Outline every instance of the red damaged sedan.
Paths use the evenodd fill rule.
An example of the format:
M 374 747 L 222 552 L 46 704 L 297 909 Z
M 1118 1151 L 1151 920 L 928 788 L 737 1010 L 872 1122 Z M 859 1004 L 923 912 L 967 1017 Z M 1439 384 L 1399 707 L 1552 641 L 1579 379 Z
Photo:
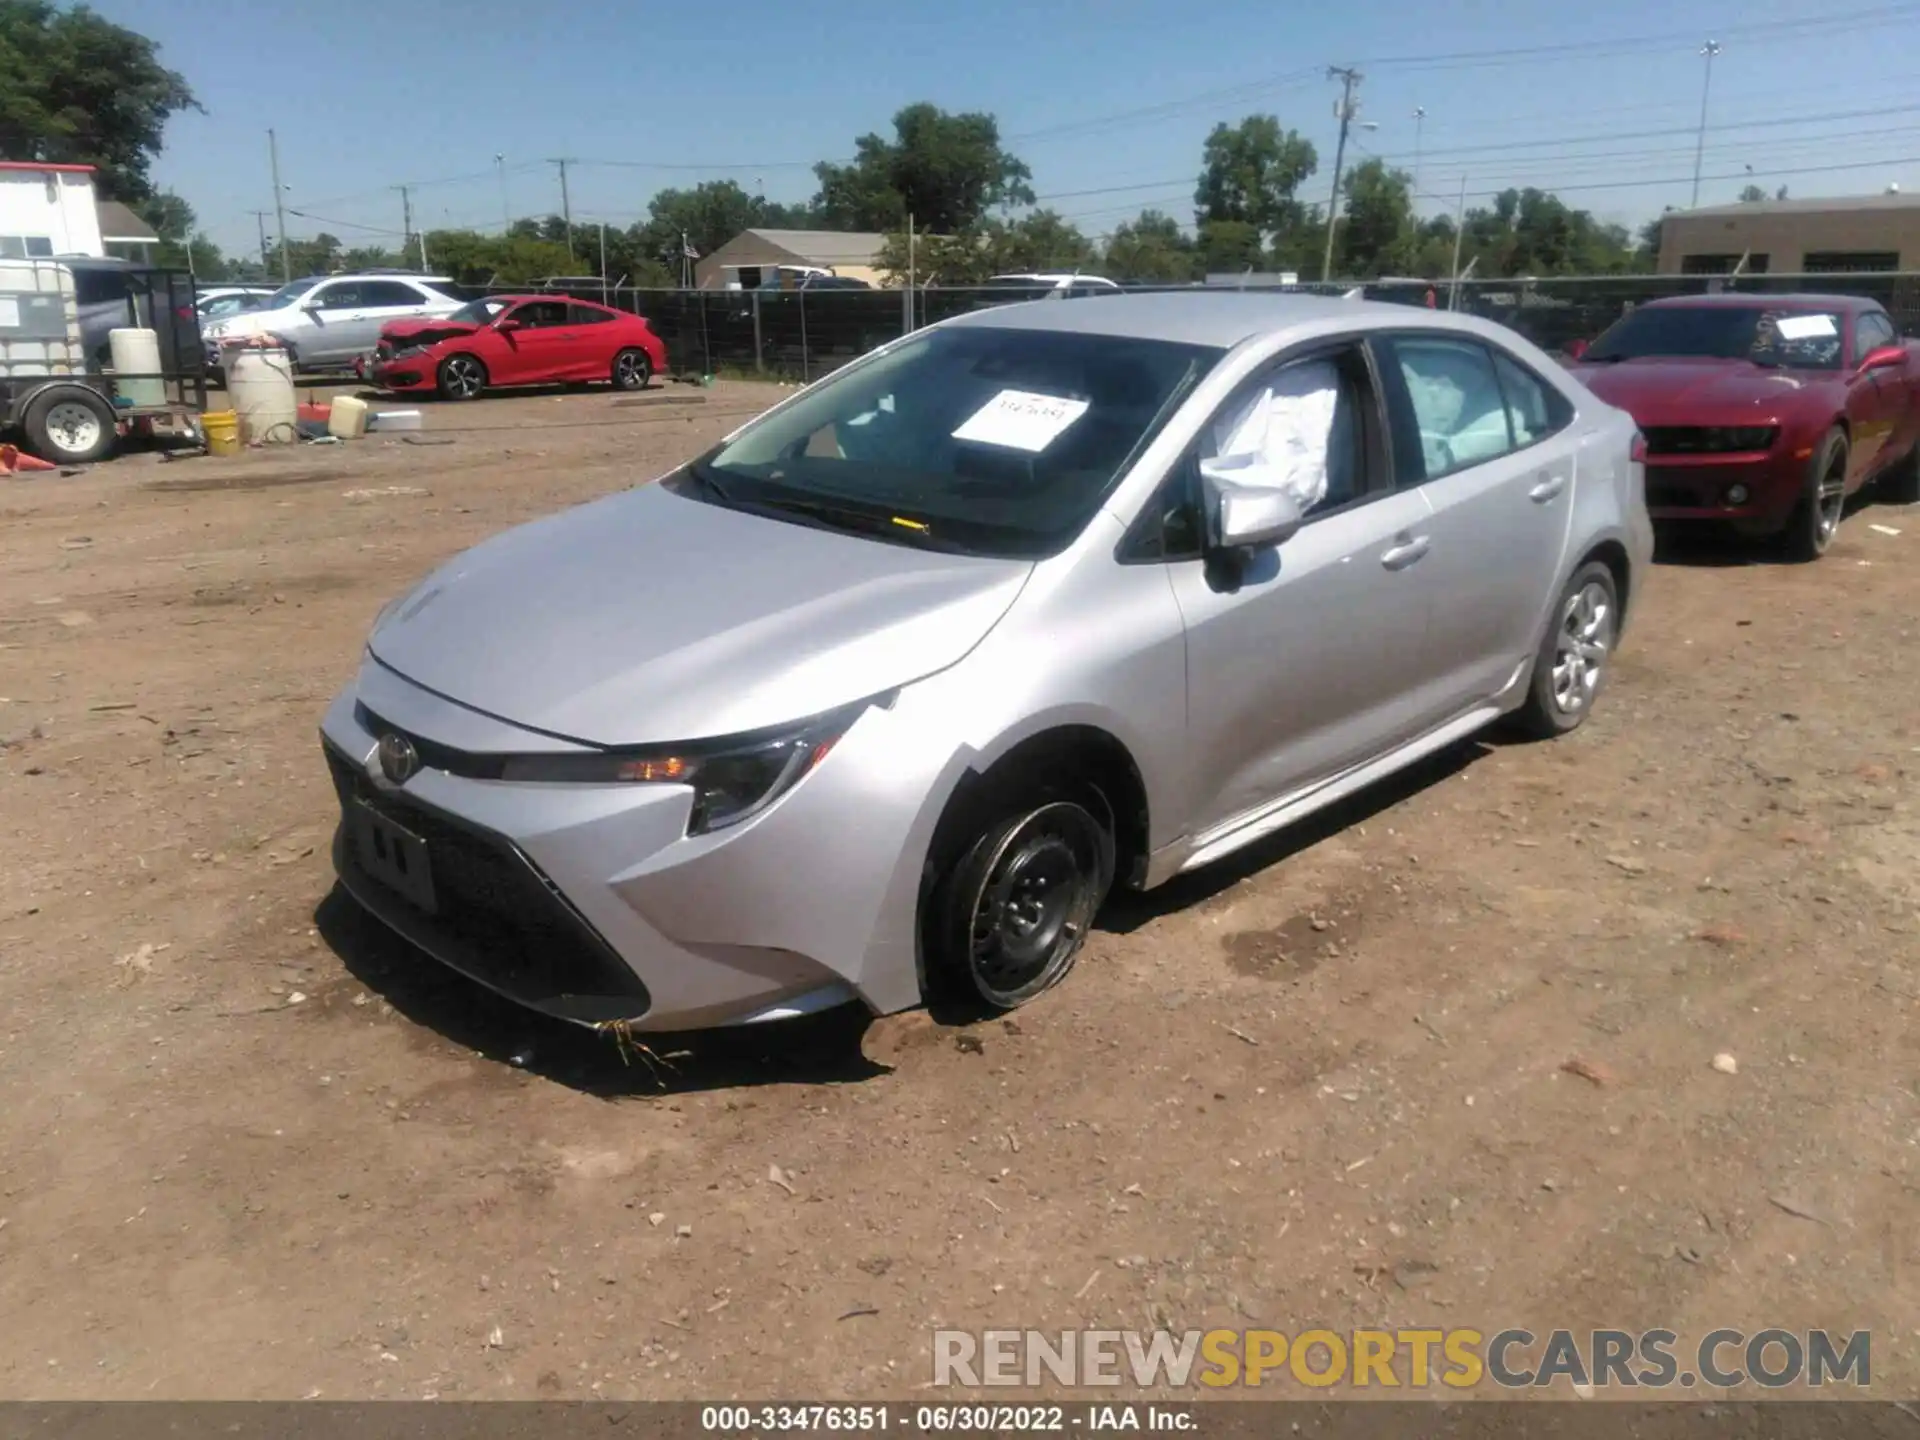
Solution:
M 377 350 L 360 363 L 361 377 L 388 392 L 434 391 L 447 400 L 470 400 L 490 388 L 562 382 L 607 381 L 620 390 L 641 390 L 667 362 L 664 344 L 642 317 L 598 304 L 550 296 L 487 296 L 445 316 L 391 322 L 383 328 Z
M 1920 501 L 1920 362 L 1882 307 L 1867 298 L 1823 295 L 1720 294 L 1659 300 L 1635 308 L 1582 352 L 1572 370 L 1602 399 L 1633 414 L 1645 438 L 1647 505 L 1655 521 L 1721 521 L 1750 536 L 1779 536 L 1800 559 L 1814 559 L 1825 551 L 1837 530 L 1847 498 L 1873 481 L 1886 499 L 1903 504 Z

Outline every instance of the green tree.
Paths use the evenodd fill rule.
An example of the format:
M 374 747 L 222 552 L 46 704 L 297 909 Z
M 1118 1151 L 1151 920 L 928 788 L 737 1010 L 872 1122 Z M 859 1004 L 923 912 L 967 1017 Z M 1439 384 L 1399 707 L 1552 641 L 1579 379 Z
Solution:
M 435 269 L 462 284 L 521 286 L 555 275 L 567 274 L 578 267 L 578 256 L 571 256 L 563 242 L 545 238 L 544 227 L 536 224 L 532 235 L 517 226 L 504 235 L 485 236 L 470 230 L 445 230 L 429 232 L 425 238 Z
M 156 232 L 155 262 L 164 267 L 189 270 L 201 281 L 225 278 L 231 267 L 212 240 L 198 230 L 194 210 L 183 198 L 169 191 L 161 191 L 131 206 Z
M 1410 268 L 1417 224 L 1412 205 L 1411 177 L 1404 172 L 1389 169 L 1380 158 L 1369 158 L 1349 171 L 1341 183 L 1346 202 L 1335 233 L 1339 272 L 1343 276 L 1366 277 L 1400 273 Z
M 1108 241 L 1104 261 L 1105 270 L 1112 278 L 1174 284 L 1196 278 L 1196 246 L 1173 218 L 1157 210 L 1147 210 L 1134 220 L 1116 226 Z
M 1756 203 L 1765 201 L 1768 197 L 1766 191 L 1757 185 L 1751 183 L 1743 187 L 1738 197 L 1739 203 Z
M 1096 257 L 1095 247 L 1078 228 L 1051 210 L 1037 210 L 1010 224 L 990 222 L 985 227 L 996 273 L 1023 272 L 1069 272 L 1090 269 Z
M 1198 251 L 1201 269 L 1206 274 L 1236 274 L 1262 270 L 1267 264 L 1260 229 L 1250 221 L 1221 219 L 1201 222 L 1198 227 L 1199 235 Z
M 638 255 L 661 263 L 677 273 L 683 237 L 701 255 L 707 255 L 749 228 L 803 228 L 810 212 L 806 208 L 776 204 L 748 192 L 734 180 L 704 182 L 690 189 L 668 189 L 658 192 L 650 202 L 648 219 L 635 229 Z
M 845 166 L 826 161 L 814 166 L 819 188 L 813 207 L 823 225 L 838 229 L 889 232 L 904 229 L 910 216 L 917 230 L 954 236 L 974 229 L 995 206 L 1032 204 L 1030 168 L 1001 146 L 996 118 L 984 113 L 951 114 L 925 102 L 902 108 L 893 119 L 894 139 L 871 133 L 857 139 L 855 159 Z
M 152 193 L 148 167 L 162 148 L 164 125 L 175 112 L 201 109 L 183 77 L 159 64 L 153 40 L 107 21 L 83 4 L 62 11 L 48 0 L 0 0 L 0 154 L 10 158 L 95 165 L 102 193 L 128 201 L 144 199 Z
M 1205 141 L 1202 170 L 1195 193 L 1197 227 L 1219 222 L 1236 222 L 1252 226 L 1266 240 L 1299 226 L 1305 211 L 1297 196 L 1298 189 L 1317 169 L 1317 154 L 1311 142 L 1293 131 L 1283 129 L 1274 115 L 1251 115 L 1233 126 L 1218 123 Z

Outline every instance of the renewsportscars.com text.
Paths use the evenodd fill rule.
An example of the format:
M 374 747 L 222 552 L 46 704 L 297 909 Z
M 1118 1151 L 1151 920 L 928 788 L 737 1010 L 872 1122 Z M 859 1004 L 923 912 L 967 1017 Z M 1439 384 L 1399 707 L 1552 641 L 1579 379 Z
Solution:
M 1848 1386 L 1864 1389 L 1871 1384 L 1871 1332 L 1716 1329 L 1688 1342 L 1672 1330 L 1555 1330 L 1542 1334 L 1516 1328 L 1494 1331 L 1437 1329 L 1278 1330 L 1143 1331 L 935 1331 L 933 1385 L 963 1388 L 1005 1386 L 1262 1387 L 1421 1389 L 1436 1385 L 1457 1390 L 1489 1385 L 1504 1389 L 1540 1389 L 1560 1383 L 1578 1387 L 1676 1390 Z

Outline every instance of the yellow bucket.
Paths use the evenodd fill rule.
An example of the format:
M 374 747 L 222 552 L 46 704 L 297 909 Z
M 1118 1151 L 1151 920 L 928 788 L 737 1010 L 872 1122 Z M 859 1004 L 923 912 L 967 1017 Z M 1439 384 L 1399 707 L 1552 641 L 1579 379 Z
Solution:
M 242 448 L 240 437 L 237 413 L 232 410 L 206 413 L 201 416 L 201 424 L 209 453 L 218 456 L 231 456 L 239 454 Z

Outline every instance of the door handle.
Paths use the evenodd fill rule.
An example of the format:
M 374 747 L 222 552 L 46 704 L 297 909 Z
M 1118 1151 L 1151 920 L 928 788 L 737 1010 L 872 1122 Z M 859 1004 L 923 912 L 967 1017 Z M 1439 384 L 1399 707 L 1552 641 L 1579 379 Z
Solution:
M 1565 488 L 1568 479 L 1563 473 L 1547 477 L 1533 486 L 1528 493 L 1531 500 L 1537 503 L 1546 503 L 1557 497 Z
M 1425 556 L 1430 548 L 1430 537 L 1403 535 L 1396 538 L 1396 543 L 1381 556 L 1381 563 L 1385 568 L 1395 571 L 1407 568 Z

